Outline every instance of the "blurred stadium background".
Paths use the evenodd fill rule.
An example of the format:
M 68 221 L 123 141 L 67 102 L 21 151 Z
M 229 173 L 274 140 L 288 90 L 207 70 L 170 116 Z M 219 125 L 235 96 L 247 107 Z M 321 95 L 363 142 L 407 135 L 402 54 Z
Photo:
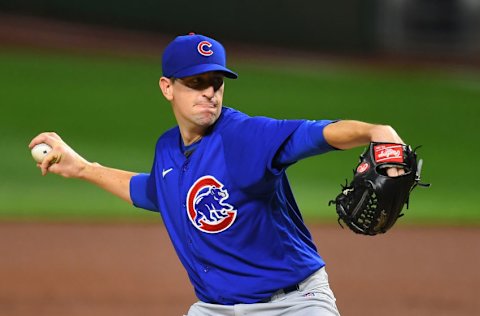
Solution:
M 156 138 L 175 122 L 157 87 L 157 81 L 161 74 L 160 55 L 166 43 L 175 36 L 193 31 L 215 37 L 224 43 L 229 53 L 229 66 L 240 74 L 240 80 L 227 82 L 225 103 L 253 115 L 265 115 L 280 118 L 345 118 L 392 124 L 408 144 L 423 145 L 418 154 L 425 160 L 423 178 L 434 185 L 428 190 L 418 189 L 413 193 L 411 207 L 402 223 L 439 223 L 457 225 L 479 225 L 480 211 L 476 196 L 480 174 L 476 165 L 480 151 L 478 146 L 480 107 L 480 0 L 348 0 L 336 2 L 310 1 L 210 1 L 206 3 L 164 2 L 147 0 L 114 2 L 86 0 L 79 2 L 51 0 L 2 0 L 0 4 L 0 153 L 0 220 L 157 220 L 158 216 L 137 210 L 85 183 L 53 176 L 41 177 L 30 156 L 27 146 L 31 138 L 43 131 L 56 131 L 75 149 L 86 158 L 109 166 L 141 172 L 149 172 Z M 362 148 L 308 159 L 292 167 L 289 172 L 298 201 L 310 220 L 335 221 L 335 210 L 326 203 L 338 193 L 341 184 L 348 178 Z

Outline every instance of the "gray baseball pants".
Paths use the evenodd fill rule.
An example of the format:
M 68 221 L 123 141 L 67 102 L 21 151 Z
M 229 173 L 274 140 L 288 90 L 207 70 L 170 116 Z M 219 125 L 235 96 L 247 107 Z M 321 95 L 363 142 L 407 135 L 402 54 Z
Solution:
M 330 288 L 328 281 L 328 275 L 323 267 L 299 284 L 299 290 L 284 294 L 283 291 L 279 291 L 272 296 L 268 302 L 264 303 L 225 305 L 210 304 L 199 301 L 192 305 L 189 310 L 187 316 L 244 316 L 248 315 L 263 316 L 340 316 L 335 303 L 335 298 Z

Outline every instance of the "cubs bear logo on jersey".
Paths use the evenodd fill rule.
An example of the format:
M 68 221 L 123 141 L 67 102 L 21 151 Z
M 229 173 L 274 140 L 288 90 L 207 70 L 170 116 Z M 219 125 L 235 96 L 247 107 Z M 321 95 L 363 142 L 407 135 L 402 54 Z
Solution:
M 212 176 L 205 176 L 198 179 L 191 187 L 187 195 L 187 213 L 192 224 L 201 231 L 208 233 L 218 233 L 227 229 L 232 225 L 236 218 L 237 210 L 231 205 L 225 202 L 229 197 L 228 191 L 221 182 Z

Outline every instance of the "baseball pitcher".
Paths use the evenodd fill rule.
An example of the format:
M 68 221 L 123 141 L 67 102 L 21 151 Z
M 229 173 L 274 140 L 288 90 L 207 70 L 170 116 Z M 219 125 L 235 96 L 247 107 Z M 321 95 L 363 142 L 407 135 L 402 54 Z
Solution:
M 319 255 L 293 195 L 286 173 L 287 167 L 307 157 L 338 149 L 347 149 L 375 142 L 391 144 L 404 144 L 392 127 L 348 120 L 281 120 L 264 117 L 252 117 L 237 110 L 223 105 L 225 78 L 236 79 L 238 75 L 227 67 L 225 50 L 219 42 L 206 36 L 191 34 L 175 38 L 165 49 L 162 60 L 163 74 L 159 81 L 160 91 L 169 102 L 178 125 L 160 136 L 156 145 L 153 164 L 150 173 L 137 173 L 110 168 L 84 159 L 71 148 L 55 133 L 42 133 L 31 140 L 30 147 L 44 142 L 53 148 L 38 166 L 43 174 L 52 173 L 86 180 L 141 208 L 160 213 L 176 252 L 187 272 L 198 299 L 188 311 L 188 316 L 227 315 L 252 315 L 261 316 L 284 315 L 339 315 L 333 294 L 330 288 L 323 258 Z M 404 164 L 390 160 L 382 177 L 401 178 L 411 173 Z

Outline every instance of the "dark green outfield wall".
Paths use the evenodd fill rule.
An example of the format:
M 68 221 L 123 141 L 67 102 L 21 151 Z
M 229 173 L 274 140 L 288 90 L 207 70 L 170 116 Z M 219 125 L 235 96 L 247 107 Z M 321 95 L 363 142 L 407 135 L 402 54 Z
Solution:
M 113 1 L 91 0 L 74 1 L 56 0 L 1 0 L 0 10 L 10 12 L 57 18 L 66 20 L 100 24 L 166 33 L 174 35 L 187 33 L 191 31 L 206 34 L 213 34 L 221 40 L 234 40 L 307 49 L 326 49 L 334 51 L 357 52 L 372 50 L 374 0 L 315 1 L 311 0 L 268 0 L 222 1 L 218 0 L 202 1 L 187 1 L 121 0 Z

